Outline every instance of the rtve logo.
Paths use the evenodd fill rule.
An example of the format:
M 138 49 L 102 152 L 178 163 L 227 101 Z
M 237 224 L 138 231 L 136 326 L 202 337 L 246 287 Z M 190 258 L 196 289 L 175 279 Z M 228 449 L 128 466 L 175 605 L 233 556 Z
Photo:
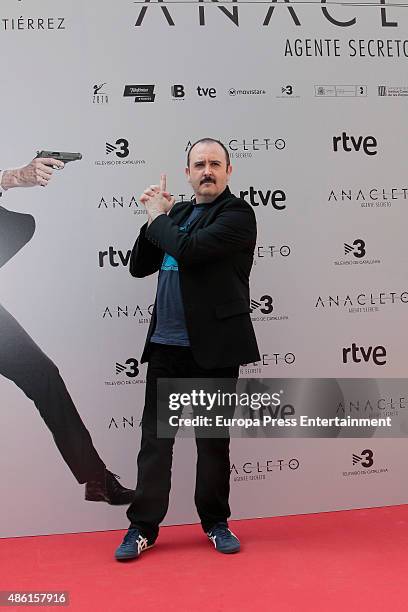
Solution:
M 351 347 L 342 348 L 342 360 L 345 364 L 349 362 L 349 359 L 355 363 L 360 363 L 363 361 L 367 363 L 372 360 L 375 365 L 381 366 L 386 364 L 386 348 L 381 345 L 375 347 L 369 346 L 367 350 L 363 347 L 358 347 L 353 341 Z
M 286 207 L 286 205 L 281 203 L 286 201 L 286 195 L 284 191 L 278 189 L 274 191 L 268 190 L 265 193 L 261 190 L 256 190 L 253 186 L 249 186 L 249 190 L 244 190 L 240 191 L 240 198 L 245 199 L 249 194 L 249 200 L 252 206 L 259 206 L 261 203 L 263 206 L 267 206 L 269 202 L 275 210 L 284 210 Z M 257 198 L 259 195 L 259 201 Z
M 113 246 L 109 246 L 108 251 L 99 251 L 99 267 L 103 268 L 105 265 L 105 259 L 107 256 L 109 265 L 113 267 L 118 267 L 121 263 L 124 267 L 128 265 L 131 254 L 131 249 L 124 253 L 120 250 L 115 250 Z M 118 255 L 119 262 L 116 257 Z
M 341 147 L 346 152 L 351 152 L 353 151 L 358 152 L 362 149 L 366 155 L 372 156 L 377 154 L 377 139 L 373 136 L 359 136 L 356 138 L 353 136 L 348 136 L 346 132 L 342 132 L 341 136 L 333 136 L 333 148 L 334 152 L 338 152 Z

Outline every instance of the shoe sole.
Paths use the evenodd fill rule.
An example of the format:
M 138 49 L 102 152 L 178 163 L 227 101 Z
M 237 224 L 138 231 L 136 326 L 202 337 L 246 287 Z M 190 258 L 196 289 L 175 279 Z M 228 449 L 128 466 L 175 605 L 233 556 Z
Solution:
M 134 496 L 130 496 L 129 500 L 119 501 L 112 501 L 108 498 L 102 495 L 96 496 L 86 496 L 85 494 L 85 501 L 100 502 L 104 502 L 109 504 L 110 505 L 129 505 L 133 502 L 134 498 Z
M 232 554 L 240 552 L 240 548 L 233 550 L 227 551 L 223 551 L 216 548 L 215 549 L 216 551 L 222 554 Z
M 143 553 L 154 546 L 154 544 L 150 544 L 152 545 L 147 546 L 147 548 L 143 549 L 140 553 L 136 554 L 131 554 L 127 556 L 124 556 L 118 557 L 115 552 L 115 559 L 118 561 L 125 561 L 136 559 Z

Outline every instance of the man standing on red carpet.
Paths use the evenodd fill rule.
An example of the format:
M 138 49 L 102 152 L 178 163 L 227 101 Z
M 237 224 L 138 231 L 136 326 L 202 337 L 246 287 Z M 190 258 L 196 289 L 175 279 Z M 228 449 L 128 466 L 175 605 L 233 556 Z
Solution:
M 259 354 L 250 316 L 249 279 L 256 240 L 256 224 L 254 212 L 249 204 L 233 195 L 227 186 L 232 169 L 228 151 L 222 143 L 209 137 L 192 144 L 187 159 L 186 175 L 195 195 L 193 202 L 176 202 L 166 190 L 166 177 L 162 176 L 160 186 L 152 186 L 144 191 L 140 199 L 148 214 L 148 221 L 141 229 L 131 254 L 130 271 L 134 277 L 144 277 L 159 271 L 156 301 L 141 362 L 148 361 L 145 402 L 142 420 L 142 438 L 138 461 L 138 480 L 134 500 L 126 513 L 131 523 L 122 543 L 114 553 L 117 560 L 133 559 L 154 543 L 168 507 L 174 438 L 159 438 L 157 428 L 157 378 L 175 378 L 238 379 L 240 364 L 258 361 Z M 224 553 L 238 552 L 240 546 L 239 539 L 228 529 L 230 464 L 229 455 L 229 434 L 224 437 L 196 437 L 197 459 L 195 502 L 203 529 L 218 551 Z

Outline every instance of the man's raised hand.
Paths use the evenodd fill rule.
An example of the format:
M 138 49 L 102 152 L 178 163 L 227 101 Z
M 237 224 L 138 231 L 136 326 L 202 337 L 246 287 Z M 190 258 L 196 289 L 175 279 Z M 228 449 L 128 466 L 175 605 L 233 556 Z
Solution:
M 168 202 L 166 203 L 163 202 L 163 210 L 160 211 L 166 213 L 171 209 L 176 199 L 167 191 L 167 179 L 166 174 L 160 174 L 160 181 L 159 185 L 151 185 L 147 188 L 143 192 L 140 197 L 140 202 L 147 208 L 148 201 L 154 199 L 155 204 L 159 204 L 158 203 L 162 197 Z M 150 206 L 153 204 L 150 202 Z

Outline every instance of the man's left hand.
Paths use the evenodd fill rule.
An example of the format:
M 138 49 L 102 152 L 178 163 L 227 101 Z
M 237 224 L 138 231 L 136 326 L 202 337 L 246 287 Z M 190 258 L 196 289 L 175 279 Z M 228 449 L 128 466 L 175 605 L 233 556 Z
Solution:
M 172 207 L 174 203 L 174 198 L 168 199 L 169 194 L 160 191 L 151 196 L 145 203 L 145 207 L 150 218 L 153 220 L 160 214 L 167 214 Z
M 166 175 L 162 173 L 160 180 L 160 186 L 152 186 L 144 192 L 141 198 L 141 201 L 145 207 L 149 217 L 149 224 L 158 216 L 162 214 L 167 214 L 175 203 L 175 198 L 170 193 L 166 191 Z

